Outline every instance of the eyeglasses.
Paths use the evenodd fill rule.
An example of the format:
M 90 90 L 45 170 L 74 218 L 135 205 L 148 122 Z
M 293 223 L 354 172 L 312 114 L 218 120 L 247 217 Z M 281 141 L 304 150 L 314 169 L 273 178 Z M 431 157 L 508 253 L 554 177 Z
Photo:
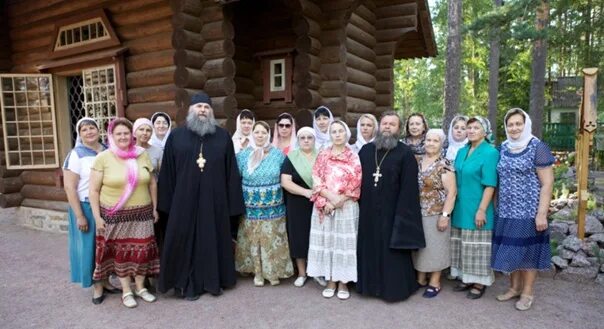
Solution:
M 280 123 L 279 125 L 278 123 L 279 128 L 289 128 L 293 125 L 289 124 L 284 124 Z
M 302 136 L 298 138 L 301 140 L 312 140 L 315 138 L 312 136 Z

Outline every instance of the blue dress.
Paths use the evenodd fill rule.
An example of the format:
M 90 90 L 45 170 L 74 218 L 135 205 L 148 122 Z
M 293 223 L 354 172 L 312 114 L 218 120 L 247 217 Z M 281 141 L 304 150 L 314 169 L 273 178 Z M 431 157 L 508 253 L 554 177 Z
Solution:
M 537 175 L 537 169 L 550 166 L 554 163 L 554 159 L 548 146 L 534 137 L 523 151 L 519 153 L 511 153 L 505 143 L 500 148 L 500 161 L 497 167 L 500 180 L 498 196 L 498 208 L 493 235 L 491 264 L 494 270 L 506 273 L 510 273 L 519 270 L 549 270 L 551 257 L 549 229 L 541 232 L 537 232 L 535 221 L 538 209 L 541 184 Z

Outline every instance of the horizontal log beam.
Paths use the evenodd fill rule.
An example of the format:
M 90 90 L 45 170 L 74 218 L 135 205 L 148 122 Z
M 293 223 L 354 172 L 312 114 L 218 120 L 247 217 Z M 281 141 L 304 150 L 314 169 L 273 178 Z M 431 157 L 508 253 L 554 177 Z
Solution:
M 334 81 L 323 81 L 319 90 L 319 92 L 324 98 L 331 97 L 341 97 L 346 95 L 346 82 L 339 80 Z
M 181 12 L 193 15 L 194 16 L 199 16 L 201 13 L 203 8 L 200 0 L 170 0 L 170 4 L 172 9 L 174 13 L 181 13 Z
M 228 78 L 222 77 L 224 78 L 216 78 L 207 80 L 203 90 L 211 97 L 217 97 L 230 95 L 234 94 L 236 87 L 235 82 L 233 78 Z
M 393 104 L 393 95 L 391 94 L 377 94 L 375 98 L 375 102 L 376 106 L 392 106 Z
M 0 178 L 0 194 L 6 194 L 19 192 L 23 185 L 23 182 L 20 177 L 9 177 L 5 178 Z
M 64 189 L 61 187 L 51 186 L 29 185 L 24 185 L 21 191 L 21 195 L 25 198 L 36 199 L 41 200 L 64 201 L 67 199 Z
M 8 170 L 4 165 L 4 154 L 3 152 L 0 156 L 0 159 L 3 164 L 1 165 L 0 166 L 0 178 L 15 177 L 20 176 L 23 171 L 21 170 Z
M 245 108 L 253 110 L 257 102 L 253 95 L 249 94 L 237 93 L 236 92 L 235 97 L 237 101 L 237 108 L 239 109 L 243 109 Z
M 313 90 L 306 88 L 296 88 L 294 95 L 295 102 L 297 107 L 303 109 L 309 109 L 317 107 L 321 104 L 323 98 L 319 92 L 315 90 Z
M 376 18 L 380 19 L 384 18 L 397 17 L 412 15 L 417 15 L 417 3 L 405 3 L 401 4 L 381 6 L 375 9 L 375 14 Z
M 374 102 L 349 96 L 346 99 L 347 110 L 350 111 L 354 112 L 371 113 L 373 114 L 376 110 L 376 106 Z
M 368 101 L 374 103 L 376 95 L 376 91 L 372 88 L 357 84 L 353 83 L 347 83 L 346 86 L 347 92 L 347 96 L 356 98 Z
M 175 101 L 165 101 L 167 102 L 143 103 L 133 104 L 129 104 L 126 109 L 125 112 L 126 117 L 132 120 L 143 117 L 150 118 L 153 113 L 160 112 L 166 112 L 172 118 L 176 118 L 178 110 Z
M 348 52 L 351 52 L 360 57 L 372 62 L 374 62 L 376 57 L 376 53 L 374 52 L 373 47 L 368 47 L 352 39 L 348 38 L 346 42 L 346 47 Z
M 256 86 L 255 82 L 251 79 L 246 77 L 235 76 L 234 81 L 236 85 L 236 89 L 237 93 L 248 94 L 252 95 Z
M 201 69 L 206 61 L 205 57 L 201 51 L 188 50 L 184 49 L 180 49 L 175 52 L 173 56 L 174 62 L 177 66 L 183 66 L 197 69 Z
M 145 23 L 151 21 L 159 19 L 164 18 L 166 19 L 172 15 L 172 11 L 170 7 L 166 4 L 150 4 L 144 7 L 138 8 L 128 11 L 117 13 L 112 16 L 112 23 L 116 26 L 125 26 L 130 25 L 139 24 L 140 28 L 144 28 Z
M 57 183 L 55 173 L 54 171 L 41 171 L 35 170 L 37 171 L 24 171 L 21 175 L 21 179 L 23 182 L 23 184 L 32 185 L 39 185 L 56 186 Z
M 186 49 L 190 50 L 199 51 L 203 48 L 205 42 L 202 38 L 199 33 L 197 33 L 185 30 L 180 29 L 174 31 L 172 35 L 172 44 L 175 49 Z
M 152 86 L 148 87 L 132 88 L 128 89 L 127 96 L 128 94 L 128 103 L 147 103 L 167 101 L 174 100 L 178 87 L 173 84 L 165 84 L 167 85 Z
M 375 48 L 376 41 L 375 37 L 371 34 L 354 25 L 350 24 L 347 26 L 346 33 L 348 38 L 353 40 L 369 49 Z
M 346 62 L 347 66 L 355 69 L 363 71 L 367 73 L 371 74 L 376 71 L 376 67 L 375 63 L 366 59 L 360 57 L 349 51 L 346 55 Z
M 13 193 L 9 194 L 0 194 L 0 208 L 9 208 L 16 207 L 20 206 L 23 199 L 21 193 Z
M 202 89 L 207 79 L 203 71 L 199 69 L 188 68 L 180 66 L 176 70 L 174 74 L 174 82 L 177 87 L 183 88 L 198 89 Z
M 169 84 L 173 82 L 175 77 L 176 68 L 177 67 L 173 66 L 159 68 L 133 72 L 128 73 L 126 77 L 128 87 L 131 88 L 145 87 L 148 86 Z
M 206 42 L 203 48 L 202 54 L 203 53 L 207 60 L 225 57 L 233 57 L 235 50 L 235 46 L 232 40 L 218 40 L 214 41 Z
M 163 32 L 154 35 L 143 38 L 127 41 L 123 43 L 124 47 L 129 48 L 129 53 L 132 55 L 136 55 L 145 53 L 156 52 L 161 50 L 165 50 L 173 48 L 171 40 L 172 38 L 172 32 Z
M 180 29 L 190 31 L 198 34 L 201 30 L 203 25 L 200 18 L 198 16 L 194 16 L 183 12 L 174 13 L 171 20 L 172 25 L 175 30 Z
M 153 52 L 145 53 L 137 55 L 131 56 L 127 56 L 125 60 L 125 64 L 127 72 L 132 72 L 165 67 L 173 66 L 174 62 L 173 58 L 175 55 L 175 50 L 170 49 Z
M 321 78 L 324 82 L 327 81 L 345 81 L 347 76 L 347 72 L 346 67 L 343 63 L 336 63 L 334 64 L 324 64 L 321 70 Z
M 41 35 L 43 36 L 33 37 L 28 39 L 16 40 L 12 40 L 10 48 L 12 52 L 25 52 L 31 49 L 36 48 L 46 47 L 50 49 L 50 45 L 52 41 L 52 35 Z
M 136 39 L 150 36 L 156 34 L 164 32 L 171 32 L 173 28 L 169 19 L 162 18 L 157 20 L 146 22 L 143 24 L 136 24 L 116 27 L 116 33 L 118 37 L 122 42 Z
M 357 7 L 354 12 L 353 15 L 357 15 L 364 20 L 373 26 L 373 24 L 376 20 L 376 14 L 374 13 L 376 5 L 374 3 L 372 8 L 367 7 L 367 5 L 372 5 L 368 3 L 365 4 L 362 4 Z
M 205 62 L 203 66 L 203 70 L 209 79 L 221 77 L 234 77 L 236 69 L 235 67 L 235 63 L 232 58 L 216 58 L 218 59 L 209 60 Z
M 233 25 L 229 21 L 221 20 L 222 21 L 208 22 L 203 25 L 201 32 L 202 38 L 207 41 L 213 41 L 225 39 L 232 40 L 235 34 Z
M 41 209 L 58 211 L 67 212 L 69 208 L 69 203 L 64 201 L 53 201 L 45 200 L 29 199 L 25 198 L 21 203 L 21 206 Z
M 364 86 L 373 89 L 375 85 L 376 81 L 374 74 L 349 67 L 347 69 L 347 82 Z

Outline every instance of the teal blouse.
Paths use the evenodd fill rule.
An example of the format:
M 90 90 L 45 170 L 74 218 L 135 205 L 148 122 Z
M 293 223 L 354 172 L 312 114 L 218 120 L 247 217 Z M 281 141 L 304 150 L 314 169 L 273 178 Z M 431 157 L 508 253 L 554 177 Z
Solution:
M 250 173 L 247 168 L 248 160 L 254 150 L 250 147 L 240 152 L 236 155 L 238 165 L 242 178 L 243 195 L 246 208 L 246 220 L 273 220 L 285 217 L 285 208 L 282 188 L 280 184 L 281 167 L 285 159 L 283 153 L 275 147 L 271 147 L 270 151 L 260 163 L 253 173 Z
M 496 148 L 491 145 L 488 142 L 484 141 L 468 156 L 470 145 L 467 145 L 460 149 L 455 159 L 455 163 L 457 191 L 457 196 L 454 209 L 452 216 L 452 226 L 456 228 L 463 229 L 476 230 L 475 223 L 475 216 L 481 201 L 485 187 L 497 187 L 497 166 L 499 159 L 499 153 Z M 488 206 L 486 212 L 486 222 L 482 229 L 487 230 L 493 230 L 494 212 L 493 202 L 491 201 Z

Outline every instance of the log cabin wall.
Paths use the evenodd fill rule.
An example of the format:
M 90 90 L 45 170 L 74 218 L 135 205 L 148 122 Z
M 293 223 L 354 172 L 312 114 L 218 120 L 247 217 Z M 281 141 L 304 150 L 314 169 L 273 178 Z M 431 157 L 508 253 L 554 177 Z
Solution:
M 376 44 L 375 48 L 376 58 L 376 83 L 375 87 L 376 91 L 376 112 L 381 113 L 392 108 L 393 104 L 393 68 L 396 49 L 399 41 L 404 35 L 418 30 L 418 7 L 417 2 L 425 2 L 422 0 L 409 0 L 397 1 L 384 0 L 380 1 L 375 1 L 376 7 L 375 11 L 376 21 L 375 25 L 376 31 Z M 411 55 L 410 58 L 417 57 L 421 57 L 417 55 Z
M 128 1 L 116 0 L 107 1 L 95 0 L 79 1 L 57 0 L 49 1 L 25 0 L 8 2 L 4 8 L 7 20 L 0 20 L 7 24 L 9 33 L 11 66 L 10 71 L 16 73 L 38 73 L 36 65 L 47 61 L 54 31 L 54 22 L 96 9 L 104 9 L 123 47 L 127 47 L 128 51 L 125 55 L 125 68 L 127 87 L 127 105 L 125 115 L 130 119 L 149 116 L 155 111 L 165 111 L 173 117 L 177 116 L 179 108 L 175 101 L 178 91 L 184 89 L 202 89 L 203 85 L 195 74 L 187 75 L 187 68 L 194 67 L 201 68 L 196 56 L 202 50 L 199 40 L 185 31 L 194 31 L 202 27 L 199 18 L 184 15 L 191 12 L 191 3 L 178 1 L 156 0 L 132 0 Z M 0 200 L 0 206 L 26 206 L 54 210 L 66 210 L 67 204 L 59 170 L 43 170 L 7 171 L 0 167 L 1 184 L 0 191 L 17 191 L 17 193 L 3 194 Z M 5 62 L 2 57 L 6 48 L 3 46 L 4 35 L 0 33 L 0 65 Z M 189 57 L 189 49 L 197 49 L 197 53 L 191 53 Z M 173 15 L 177 9 L 177 15 Z
M 374 49 L 376 45 L 375 28 L 376 17 L 374 12 L 376 4 L 372 1 L 363 1 L 354 11 L 351 15 L 346 28 L 346 59 L 347 81 L 346 87 L 348 91 L 346 101 L 347 111 L 345 117 L 346 122 L 355 129 L 358 118 L 364 113 L 371 113 L 377 116 L 376 105 L 376 80 L 375 76 L 376 70 L 376 55 Z
M 20 170 L 7 170 L 6 168 L 4 148 L 4 143 L 0 141 L 0 207 L 4 208 L 17 206 L 21 204 L 22 198 L 20 191 L 23 184 L 22 180 L 20 176 L 21 172 Z M 10 41 L 5 9 L 0 6 L 0 73 L 9 72 L 12 67 L 12 63 L 10 53 Z M 3 138 L 2 119 L 0 115 L 0 138 Z
M 258 120 L 273 120 L 282 112 L 296 113 L 297 107 L 295 102 L 286 102 L 282 100 L 274 100 L 267 104 L 263 103 L 263 93 L 264 95 L 261 61 L 259 54 L 275 50 L 295 49 L 299 37 L 294 30 L 295 15 L 289 6 L 290 2 L 279 0 L 261 0 L 253 2 L 247 1 L 236 2 L 230 5 L 225 6 L 225 12 L 230 11 L 235 31 L 235 52 L 233 56 L 236 68 L 235 72 L 237 109 L 252 108 Z M 234 127 L 234 121 L 237 114 L 235 110 L 228 126 Z

